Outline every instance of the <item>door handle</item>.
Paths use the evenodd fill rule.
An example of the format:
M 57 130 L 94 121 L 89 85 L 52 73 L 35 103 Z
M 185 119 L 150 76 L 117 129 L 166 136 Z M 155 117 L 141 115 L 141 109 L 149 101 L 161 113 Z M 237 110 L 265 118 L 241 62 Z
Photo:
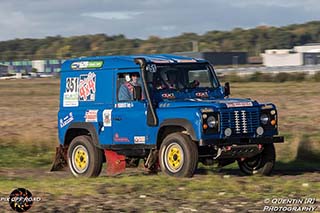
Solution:
M 113 119 L 116 121 L 121 121 L 123 119 L 119 117 L 117 117 Z

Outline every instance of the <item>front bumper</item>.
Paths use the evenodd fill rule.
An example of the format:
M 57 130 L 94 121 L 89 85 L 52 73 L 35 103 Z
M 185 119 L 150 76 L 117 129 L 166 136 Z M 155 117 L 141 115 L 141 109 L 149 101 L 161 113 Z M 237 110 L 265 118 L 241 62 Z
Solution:
M 260 144 L 264 144 L 279 143 L 283 143 L 284 141 L 284 137 L 282 136 L 273 136 L 275 137 L 271 137 L 251 138 L 234 138 L 214 139 L 204 139 L 206 140 L 201 139 L 199 142 L 199 146 L 217 145 L 218 146 L 237 145 L 241 145 Z

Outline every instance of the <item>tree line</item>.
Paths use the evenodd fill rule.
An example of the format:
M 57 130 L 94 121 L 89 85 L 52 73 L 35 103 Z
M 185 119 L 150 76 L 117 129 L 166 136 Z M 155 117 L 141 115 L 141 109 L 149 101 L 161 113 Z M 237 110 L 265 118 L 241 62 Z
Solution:
M 302 24 L 295 24 L 281 27 L 265 26 L 259 26 L 255 28 L 249 29 L 236 28 L 230 31 L 216 31 L 218 30 L 209 31 L 202 35 L 194 33 L 184 33 L 178 36 L 167 38 L 162 38 L 155 36 L 151 36 L 147 39 L 130 39 L 122 35 L 109 36 L 105 34 L 101 34 L 77 36 L 68 37 L 56 36 L 52 36 L 41 39 L 18 39 L 0 42 L 0 60 L 22 60 L 26 59 L 30 60 L 43 59 L 61 59 L 73 57 L 88 56 L 131 54 L 143 54 L 168 53 L 192 51 L 197 46 L 199 51 L 247 51 L 249 56 L 259 56 L 265 49 L 282 48 L 291 48 L 297 45 L 302 45 L 308 43 L 320 42 L 320 21 L 313 21 Z

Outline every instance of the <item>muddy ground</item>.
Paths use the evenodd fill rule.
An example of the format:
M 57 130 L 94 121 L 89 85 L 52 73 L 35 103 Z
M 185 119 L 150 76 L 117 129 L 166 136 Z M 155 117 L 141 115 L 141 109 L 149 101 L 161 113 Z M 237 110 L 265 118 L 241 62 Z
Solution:
M 150 175 L 144 170 L 140 168 L 138 169 L 127 169 L 125 173 L 114 177 L 107 177 L 103 171 L 101 175 L 98 179 L 84 179 L 78 184 L 65 185 L 65 190 L 59 193 L 50 188 L 29 187 L 20 185 L 15 187 L 25 187 L 32 191 L 34 197 L 41 197 L 41 201 L 34 203 L 32 207 L 28 212 L 141 212 L 262 212 L 266 205 L 270 205 L 266 199 L 299 198 L 314 197 L 314 194 L 320 193 L 320 189 L 314 189 L 320 184 L 320 171 L 286 170 L 275 170 L 271 177 L 252 177 L 242 176 L 237 169 L 224 169 L 220 171 L 209 171 L 205 169 L 198 170 L 194 177 L 189 179 L 174 180 L 175 184 L 164 185 L 153 191 L 151 186 L 147 190 L 143 189 L 143 184 L 149 184 L 140 182 L 141 179 L 155 178 L 156 181 L 166 177 L 160 174 Z M 66 178 L 70 182 L 76 181 L 68 171 L 50 172 L 46 169 L 0 169 L 0 176 L 7 181 L 12 181 L 22 182 L 24 181 L 16 181 L 22 179 L 33 180 L 41 186 L 41 182 L 58 182 Z M 239 191 L 232 189 L 233 193 L 228 195 L 228 190 L 222 191 L 218 191 L 212 190 L 212 194 L 207 192 L 204 196 L 201 188 L 194 188 L 187 185 L 191 182 L 207 183 L 208 178 L 211 178 L 219 183 L 234 182 Z M 293 183 L 295 182 L 301 186 L 295 189 L 289 195 L 287 190 L 281 195 L 276 189 L 282 181 L 284 189 L 287 182 Z M 243 189 L 240 185 L 254 184 L 255 180 L 260 185 L 258 193 L 262 196 L 256 197 L 248 196 L 250 189 Z M 77 187 L 80 191 L 82 185 L 87 183 L 94 192 L 87 192 L 76 193 Z M 2 208 L 0 212 L 12 212 L 8 204 L 1 202 Z M 320 213 L 320 200 L 313 205 Z M 182 194 L 192 193 L 196 195 L 192 197 L 179 196 Z M 306 190 L 299 191 L 300 188 L 310 187 L 310 195 Z M 286 204 L 271 204 L 274 206 L 291 206 Z M 118 179 L 122 179 L 121 184 L 113 184 Z M 1 191 L 1 197 L 8 196 Z M 279 181 L 273 186 L 273 180 Z M 257 193 L 255 188 L 252 194 Z M 200 190 L 195 194 L 194 190 Z M 316 199 L 320 199 L 318 195 Z M 129 178 L 130 181 L 125 181 Z

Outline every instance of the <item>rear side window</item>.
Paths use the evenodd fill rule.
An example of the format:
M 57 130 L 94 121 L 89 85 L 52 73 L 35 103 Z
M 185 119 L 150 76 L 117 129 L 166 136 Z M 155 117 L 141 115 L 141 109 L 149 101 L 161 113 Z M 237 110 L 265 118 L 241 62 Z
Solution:
M 142 87 L 141 81 L 140 78 L 140 74 L 137 72 L 128 72 L 126 73 L 118 73 L 117 78 L 117 100 L 120 102 L 124 102 L 133 101 L 133 92 L 134 86 L 138 86 Z

